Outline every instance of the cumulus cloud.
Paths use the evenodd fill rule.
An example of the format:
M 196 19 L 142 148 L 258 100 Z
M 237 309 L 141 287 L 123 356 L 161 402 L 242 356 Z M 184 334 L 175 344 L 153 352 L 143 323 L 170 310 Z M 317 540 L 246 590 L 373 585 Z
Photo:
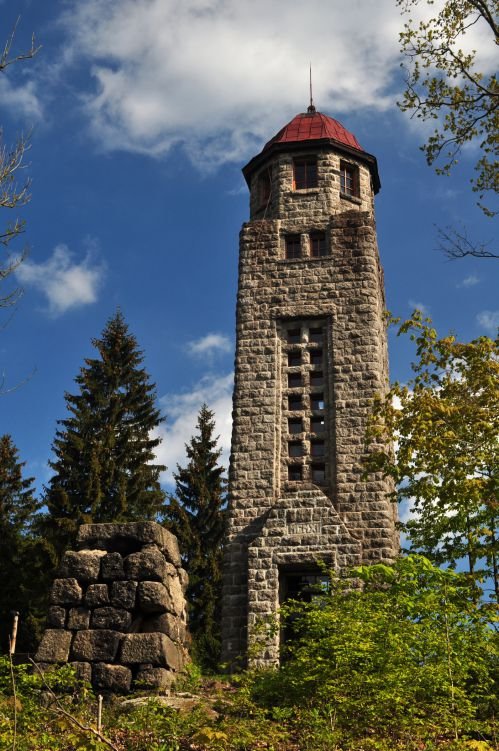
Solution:
M 194 433 L 200 407 L 205 403 L 215 413 L 216 433 L 219 437 L 218 445 L 222 450 L 221 462 L 227 469 L 230 449 L 232 422 L 232 407 L 233 373 L 223 374 L 210 373 L 203 377 L 190 391 L 168 394 L 159 399 L 161 406 L 166 415 L 166 422 L 154 432 L 163 439 L 157 450 L 157 459 L 168 467 L 161 480 L 167 485 L 174 486 L 173 474 L 176 470 L 177 464 L 185 465 L 185 444 L 189 442 Z
M 466 288 L 471 287 L 476 285 L 480 283 L 480 279 L 476 274 L 471 274 L 463 279 L 463 280 L 456 285 L 459 288 Z
M 94 303 L 97 299 L 97 294 L 105 272 L 104 264 L 95 262 L 94 258 L 95 254 L 91 249 L 80 263 L 72 259 L 73 255 L 66 245 L 61 244 L 56 246 L 52 254 L 46 261 L 39 263 L 27 260 L 22 263 L 16 270 L 16 274 L 19 280 L 23 285 L 32 286 L 40 291 L 46 298 L 48 305 L 47 311 L 54 316 L 60 315 L 71 309 Z
M 231 340 L 226 335 L 218 333 L 210 333 L 199 339 L 188 342 L 186 346 L 186 349 L 189 354 L 196 357 L 211 357 L 215 354 L 220 353 L 226 353 L 231 352 L 232 348 Z
M 348 3 L 329 3 L 322 0 L 310 0 L 306 4 L 261 0 L 186 0 L 179 4 L 176 0 L 90 0 L 69 5 L 62 19 L 66 33 L 66 58 L 83 63 L 92 74 L 84 98 L 84 109 L 97 140 L 107 150 L 124 149 L 162 157 L 174 146 L 182 146 L 195 164 L 206 169 L 227 161 L 240 161 L 261 147 L 263 139 L 283 125 L 283 118 L 294 115 L 308 104 L 308 66 L 312 59 L 315 101 L 320 109 L 337 115 L 368 108 L 382 110 L 393 106 L 393 95 L 388 93 L 398 70 L 398 34 L 402 21 L 392 0 L 353 0 Z
M 494 311 L 484 311 L 480 312 L 477 316 L 477 321 L 480 326 L 484 329 L 492 336 L 497 336 L 499 325 L 499 310 Z

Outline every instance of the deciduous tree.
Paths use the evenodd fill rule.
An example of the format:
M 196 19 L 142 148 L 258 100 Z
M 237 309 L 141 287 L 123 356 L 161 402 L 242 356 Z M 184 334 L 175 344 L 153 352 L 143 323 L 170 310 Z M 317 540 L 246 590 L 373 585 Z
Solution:
M 376 402 L 368 438 L 372 452 L 367 465 L 369 469 L 391 475 L 398 484 L 398 499 L 412 504 L 413 515 L 404 527 L 412 548 L 421 551 L 436 563 L 456 566 L 460 560 L 466 566 L 471 581 L 492 581 L 495 598 L 499 596 L 498 558 L 499 472 L 499 342 L 483 336 L 469 343 L 458 342 L 453 335 L 439 339 L 429 320 L 417 312 L 400 327 L 399 333 L 409 333 L 416 346 L 418 359 L 413 363 L 414 377 L 407 385 L 395 383 L 386 397 Z M 395 454 L 383 447 L 379 439 L 398 444 Z
M 60 421 L 53 446 L 54 459 L 49 463 L 54 472 L 45 493 L 44 502 L 48 508 L 42 524 L 59 551 L 72 542 L 79 525 L 85 522 L 104 522 L 155 519 L 162 508 L 165 496 L 158 479 L 165 466 L 155 463 L 155 450 L 161 439 L 152 433 L 164 419 L 155 403 L 155 387 L 142 365 L 143 356 L 122 315 L 120 311 L 108 321 L 100 339 L 92 340 L 99 356 L 87 359 L 75 381 L 80 391 L 76 394 L 65 393 L 69 417 Z
M 186 446 L 188 462 L 184 468 L 177 465 L 176 482 L 176 496 L 171 498 L 167 508 L 165 522 L 178 539 L 185 567 L 189 575 L 187 598 L 190 607 L 189 627 L 192 634 L 197 658 L 205 669 L 215 669 L 219 660 L 220 642 L 220 610 L 222 563 L 222 541 L 224 529 L 225 480 L 223 467 L 218 464 L 222 450 L 217 448 L 217 439 L 214 435 L 214 413 L 204 404 L 198 414 L 197 433 Z

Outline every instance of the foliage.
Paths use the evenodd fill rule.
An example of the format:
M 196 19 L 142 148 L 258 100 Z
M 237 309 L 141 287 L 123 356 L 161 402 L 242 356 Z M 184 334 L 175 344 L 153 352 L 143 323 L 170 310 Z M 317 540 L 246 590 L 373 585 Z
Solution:
M 499 375 L 499 343 L 483 336 L 469 343 L 458 342 L 453 335 L 439 339 L 429 320 L 417 312 L 399 328 L 399 334 L 408 332 L 416 345 L 418 360 L 412 365 L 415 375 L 407 385 L 394 384 L 387 395 L 377 401 L 368 437 L 372 452 L 367 467 L 391 476 L 399 483 L 398 497 L 411 503 L 415 513 L 403 527 L 413 548 L 419 550 L 437 563 L 454 565 L 464 557 L 472 582 L 492 578 L 496 599 L 499 593 L 497 521 L 498 517 Z M 385 448 L 396 440 L 398 446 L 395 454 Z
M 214 670 L 218 663 L 220 648 L 220 609 L 222 566 L 222 540 L 224 529 L 225 481 L 223 477 L 225 469 L 217 463 L 222 452 L 217 447 L 217 439 L 213 434 L 215 426 L 214 413 L 204 404 L 200 410 L 197 423 L 197 433 L 186 446 L 188 462 L 184 469 L 177 465 L 176 482 L 176 497 L 172 497 L 166 510 L 165 521 L 168 527 L 178 538 L 184 565 L 189 576 L 189 585 L 186 596 L 189 603 L 189 627 L 194 640 L 195 655 L 204 669 Z
M 155 404 L 155 389 L 142 365 L 143 359 L 135 338 L 129 331 L 122 313 L 118 312 L 107 324 L 100 339 L 92 340 L 99 357 L 87 359 L 75 381 L 79 388 L 79 394 L 65 396 L 70 416 L 60 421 L 53 446 L 55 459 L 49 463 L 55 473 L 46 489 L 44 500 L 48 510 L 41 526 L 60 552 L 73 541 L 79 525 L 83 523 L 155 519 L 163 505 L 164 495 L 158 478 L 165 467 L 154 463 L 155 451 L 161 439 L 151 434 L 163 420 Z
M 309 722 L 316 715 L 315 729 L 329 735 L 330 748 L 429 748 L 440 739 L 457 740 L 478 733 L 490 737 L 493 731 L 494 703 L 494 677 L 498 668 L 497 636 L 489 626 L 487 614 L 470 603 L 468 588 L 460 575 L 439 569 L 422 556 L 408 556 L 391 565 L 358 566 L 345 580 L 332 579 L 330 592 L 316 598 L 310 603 L 290 603 L 281 615 L 291 621 L 296 636 L 288 646 L 288 657 L 279 670 L 255 676 L 252 694 L 267 706 L 293 708 L 298 722 Z
M 431 0 L 396 0 L 404 14 L 414 15 L 430 6 L 434 14 L 417 22 L 410 18 L 400 35 L 401 49 L 407 59 L 406 89 L 400 106 L 402 110 L 408 110 L 423 120 L 442 120 L 422 148 L 430 165 L 443 156 L 444 162 L 436 171 L 446 175 L 456 163 L 461 148 L 470 142 L 479 142 L 480 157 L 476 165 L 476 178 L 471 182 L 481 201 L 485 193 L 497 193 L 499 189 L 499 176 L 497 166 L 497 134 L 499 123 L 499 89 L 495 73 L 487 74 L 480 70 L 476 51 L 466 49 L 467 35 L 473 27 L 487 33 L 491 46 L 499 40 L 498 0 L 445 0 L 437 5 Z M 480 203 L 485 213 L 490 215 L 495 212 Z
M 1 645 L 7 649 L 12 623 L 12 611 L 19 611 L 21 615 L 17 641 L 18 649 L 25 650 L 32 649 L 37 639 L 37 619 L 41 618 L 41 606 L 38 582 L 34 578 L 39 564 L 46 565 L 45 548 L 43 540 L 35 540 L 30 534 L 30 527 L 40 506 L 34 495 L 33 478 L 23 476 L 23 469 L 26 463 L 19 460 L 18 451 L 9 435 L 0 436 L 0 538 L 2 542 L 0 549 L 0 625 Z

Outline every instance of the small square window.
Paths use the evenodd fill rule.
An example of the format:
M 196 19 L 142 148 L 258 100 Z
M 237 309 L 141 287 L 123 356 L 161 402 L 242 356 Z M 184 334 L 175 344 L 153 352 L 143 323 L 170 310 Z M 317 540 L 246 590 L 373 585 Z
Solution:
M 301 331 L 300 327 L 295 329 L 289 329 L 287 332 L 287 342 L 290 343 L 299 343 L 301 340 Z
M 303 432 L 303 423 L 301 418 L 288 418 L 288 432 L 291 434 L 295 434 Z
M 289 352 L 288 355 L 288 365 L 289 367 L 293 367 L 300 366 L 302 361 L 301 356 L 301 352 L 297 351 L 298 352 Z
M 301 235 L 289 235 L 285 237 L 285 255 L 286 259 L 293 259 L 301 257 Z
M 310 255 L 313 257 L 322 257 L 327 255 L 326 236 L 324 232 L 315 232 L 310 234 Z
M 318 365 L 322 365 L 323 359 L 323 353 L 322 349 L 314 349 L 310 351 L 310 363 L 315 366 Z
M 288 376 L 288 386 L 289 388 L 293 388 L 300 387 L 302 384 L 302 377 L 301 373 L 289 373 Z
M 288 455 L 291 457 L 299 457 L 303 455 L 303 448 L 302 443 L 298 441 L 288 442 Z
M 325 455 L 325 441 L 311 441 L 311 455 L 315 457 L 321 457 Z
M 312 410 L 323 410 L 325 406 L 324 397 L 323 393 L 311 394 L 311 406 Z
M 346 162 L 340 162 L 340 192 L 346 195 L 353 196 L 359 196 L 359 188 L 358 169 L 356 166 Z
M 310 374 L 310 382 L 311 386 L 322 386 L 324 383 L 324 376 L 322 371 L 312 371 Z
M 310 422 L 311 431 L 315 433 L 321 433 L 325 431 L 325 418 L 322 416 L 312 416 Z
M 309 331 L 309 341 L 312 342 L 322 342 L 323 338 L 323 328 L 321 327 L 311 327 Z
M 311 477 L 313 482 L 321 485 L 325 484 L 326 480 L 325 464 L 321 463 L 315 463 L 311 465 Z
M 297 190 L 309 188 L 316 188 L 318 184 L 317 158 L 300 158 L 293 161 L 293 189 Z
M 299 410 L 303 409 L 302 396 L 299 394 L 293 394 L 288 396 L 288 407 L 289 411 Z
M 302 467 L 299 465 L 288 465 L 288 479 L 291 481 L 300 481 L 302 478 Z

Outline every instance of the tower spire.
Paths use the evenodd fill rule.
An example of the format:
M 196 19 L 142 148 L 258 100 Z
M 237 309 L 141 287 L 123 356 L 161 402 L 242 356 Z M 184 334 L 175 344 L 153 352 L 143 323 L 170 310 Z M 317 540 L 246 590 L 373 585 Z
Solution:
M 316 109 L 313 102 L 312 81 L 312 74 L 311 63 L 310 61 L 309 72 L 309 83 L 310 99 L 310 103 L 307 109 L 307 112 L 311 114 L 316 112 Z

